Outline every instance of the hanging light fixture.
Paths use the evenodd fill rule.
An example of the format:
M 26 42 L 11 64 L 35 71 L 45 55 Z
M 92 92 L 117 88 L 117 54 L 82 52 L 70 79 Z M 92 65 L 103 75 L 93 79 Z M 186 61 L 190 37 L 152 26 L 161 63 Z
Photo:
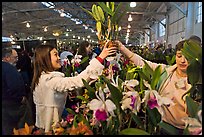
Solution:
M 130 29 L 127 29 L 128 34 L 130 31 Z
M 130 2 L 130 7 L 136 7 L 136 2 Z
M 58 12 L 60 12 L 60 17 L 63 17 L 67 14 L 64 13 L 64 9 L 62 9 Z
M 30 25 L 27 21 L 26 26 L 28 28 L 30 28 Z
M 129 16 L 128 21 L 132 21 L 132 18 L 130 13 Z
M 128 24 L 128 28 L 131 28 L 131 26 L 132 25 Z
M 44 31 L 47 32 L 47 27 L 44 27 Z

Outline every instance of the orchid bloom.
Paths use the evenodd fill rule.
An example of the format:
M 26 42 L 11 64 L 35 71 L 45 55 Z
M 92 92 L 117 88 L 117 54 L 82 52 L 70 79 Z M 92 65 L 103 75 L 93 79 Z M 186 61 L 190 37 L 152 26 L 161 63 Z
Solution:
M 145 81 L 144 82 L 145 86 L 149 88 L 151 90 L 145 90 L 145 95 L 143 99 L 142 98 L 142 103 L 145 102 L 145 106 L 147 105 L 151 108 L 149 109 L 157 108 L 157 109 L 161 115 L 162 117 L 163 115 L 163 110 L 161 106 L 164 105 L 170 105 L 168 104 L 174 105 L 173 101 L 170 99 L 169 98 L 160 96 L 156 90 L 152 90 L 149 84 Z
M 186 122 L 185 123 L 185 127 L 189 126 L 188 129 L 191 135 L 202 135 L 202 110 L 199 110 L 198 112 L 198 116 L 199 120 L 195 118 L 187 117 L 182 118 L 182 121 Z
M 87 72 L 90 76 L 90 78 L 94 80 L 98 79 L 98 76 L 101 75 L 102 75 L 103 70 L 92 70 Z
M 68 67 L 66 66 L 70 64 L 70 63 L 68 59 L 66 58 L 64 59 L 62 59 L 61 62 L 61 66 L 63 66 Z
M 157 109 L 160 113 L 163 117 L 163 110 L 161 106 L 164 105 L 170 105 L 168 104 L 174 105 L 173 101 L 170 99 L 166 97 L 161 97 L 158 93 L 157 91 L 153 90 L 146 90 L 145 92 L 145 96 L 142 101 L 143 103 L 144 101 L 146 105 L 149 104 L 147 105 L 151 108 L 149 109 L 157 108 Z
M 118 67 L 119 70 L 121 70 L 121 67 L 119 61 L 122 54 L 120 53 L 116 53 L 116 56 L 114 57 L 107 57 L 107 60 L 109 64 L 107 65 L 110 65 Z
M 122 83 L 123 88 L 124 87 L 129 91 L 133 91 L 134 89 L 133 88 L 138 85 L 139 85 L 139 84 L 138 80 L 132 79 L 130 80 L 126 80 L 126 81 Z
M 131 110 L 136 114 L 137 114 L 137 111 L 138 113 L 141 105 L 141 100 L 138 92 L 134 91 L 130 91 L 128 92 L 123 92 L 123 96 L 124 95 L 121 102 L 122 103 L 122 107 L 121 105 L 122 110 L 124 110 L 129 108 Z
M 113 76 L 112 74 L 111 83 L 112 84 L 116 87 L 120 86 L 118 84 L 119 75 L 117 75 L 115 81 Z
M 71 61 L 71 63 L 75 65 L 75 64 L 79 65 L 81 61 L 82 55 L 77 55 L 77 53 Z
M 101 88 L 100 86 L 99 91 L 96 91 L 96 97 L 99 99 L 93 99 L 89 104 L 88 102 L 88 107 L 92 110 L 94 111 L 94 118 L 95 116 L 98 121 L 103 121 L 107 119 L 109 115 L 110 112 L 110 115 L 115 116 L 114 111 L 116 108 L 115 104 L 110 100 L 109 99 L 105 100 L 104 93 Z M 99 92 L 99 96 L 98 94 Z

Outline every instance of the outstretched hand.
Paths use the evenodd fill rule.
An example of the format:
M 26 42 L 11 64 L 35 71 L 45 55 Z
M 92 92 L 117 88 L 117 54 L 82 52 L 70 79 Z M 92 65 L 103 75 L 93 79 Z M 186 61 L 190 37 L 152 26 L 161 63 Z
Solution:
M 118 47 L 112 47 L 108 48 L 108 45 L 109 39 L 105 44 L 102 51 L 99 56 L 100 58 L 104 59 L 110 55 L 112 55 L 116 53 L 118 49 L 116 48 Z
M 118 50 L 121 50 L 121 46 L 123 46 L 123 45 L 119 40 L 115 40 L 114 43 L 115 43 Z

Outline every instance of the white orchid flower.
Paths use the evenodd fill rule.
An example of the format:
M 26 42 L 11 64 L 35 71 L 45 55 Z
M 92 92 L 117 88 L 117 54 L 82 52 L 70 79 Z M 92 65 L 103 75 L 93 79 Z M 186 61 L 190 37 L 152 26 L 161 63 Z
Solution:
M 188 127 L 188 129 L 191 135 L 202 135 L 202 120 L 201 123 L 198 119 L 189 117 L 184 117 L 186 118 L 182 118 L 182 121 L 186 122 L 185 123 L 185 127 L 189 126 Z
M 77 53 L 71 61 L 72 64 L 76 63 L 80 63 L 81 61 L 82 55 L 79 55 Z
M 88 103 L 88 107 L 92 110 L 94 111 L 94 117 L 96 117 L 100 122 L 100 120 L 104 121 L 102 120 L 107 120 L 107 119 L 110 113 L 111 116 L 115 116 L 114 111 L 116 108 L 115 104 L 110 100 L 109 99 L 105 100 L 104 93 L 101 88 L 100 86 L 99 91 L 96 91 L 96 97 L 99 99 L 94 99 L 90 102 Z M 99 92 L 99 96 L 98 94 Z
M 110 97 L 111 95 L 111 93 L 106 83 L 104 90 L 105 95 L 106 93 L 106 98 Z
M 123 96 L 124 95 L 121 102 L 122 104 L 121 109 L 122 107 L 122 110 L 128 109 L 132 110 L 136 115 L 138 111 L 139 113 L 139 111 L 141 104 L 141 100 L 138 92 L 134 91 L 130 91 L 128 92 L 123 92 Z
M 114 57 L 109 57 L 105 58 L 107 59 L 108 62 L 109 60 L 110 65 L 114 66 L 115 64 L 119 69 L 120 70 L 121 70 L 121 66 L 119 62 L 120 58 L 122 54 L 120 53 L 116 53 L 116 56 Z
M 102 75 L 103 70 L 92 70 L 87 72 L 90 76 L 91 79 L 98 79 L 99 75 Z
M 163 108 L 160 106 L 165 105 L 174 105 L 173 101 L 170 99 L 169 98 L 160 96 L 156 90 L 145 90 L 145 95 L 143 99 L 142 98 L 142 103 L 145 102 L 145 107 L 148 103 L 148 107 L 149 105 L 150 109 L 157 108 L 157 109 L 161 115 L 162 117 L 163 115 Z
M 67 64 L 70 64 L 69 60 L 66 58 L 64 59 L 62 59 L 61 62 L 61 66 L 65 66 L 66 68 Z
M 112 74 L 111 83 L 112 84 L 116 87 L 120 86 L 118 84 L 119 75 L 117 75 L 115 81 L 113 76 Z
M 127 88 L 127 89 L 131 91 L 134 90 L 133 88 L 138 85 L 139 85 L 139 84 L 138 80 L 134 79 L 130 79 L 132 80 L 126 80 L 126 81 L 122 83 L 122 86 Z

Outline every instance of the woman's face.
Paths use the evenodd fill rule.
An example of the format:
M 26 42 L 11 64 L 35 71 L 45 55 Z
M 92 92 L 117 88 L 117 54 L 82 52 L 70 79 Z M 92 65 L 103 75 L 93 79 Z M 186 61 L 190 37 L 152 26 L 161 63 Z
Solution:
M 92 46 L 89 44 L 88 48 L 87 46 L 86 49 L 88 54 L 92 52 Z
M 50 51 L 51 57 L 51 62 L 54 69 L 56 70 L 60 68 L 61 68 L 60 59 L 59 54 L 58 56 L 58 52 L 54 47 L 54 49 Z
M 177 69 L 183 72 L 186 72 L 188 66 L 188 62 L 186 58 L 181 54 L 181 51 L 177 51 L 176 54 L 176 59 Z

